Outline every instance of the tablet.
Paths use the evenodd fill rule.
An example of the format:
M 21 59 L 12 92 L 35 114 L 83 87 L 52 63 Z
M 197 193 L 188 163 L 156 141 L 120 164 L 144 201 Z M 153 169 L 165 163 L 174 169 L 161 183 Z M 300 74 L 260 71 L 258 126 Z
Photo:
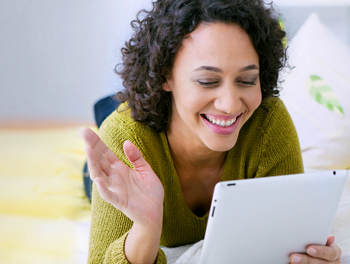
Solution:
M 290 253 L 305 253 L 306 247 L 312 244 L 325 245 L 337 210 L 349 171 L 345 170 L 290 175 L 231 181 L 219 182 L 215 187 L 208 220 L 201 257 L 201 264 L 225 263 L 252 264 L 256 263 L 267 264 L 288 264 Z

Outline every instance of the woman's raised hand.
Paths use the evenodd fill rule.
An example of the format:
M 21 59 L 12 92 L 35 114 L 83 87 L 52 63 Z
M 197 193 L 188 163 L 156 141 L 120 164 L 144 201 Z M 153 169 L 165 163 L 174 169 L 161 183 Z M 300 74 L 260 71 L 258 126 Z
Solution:
M 130 168 L 116 157 L 116 156 L 91 129 L 85 128 L 80 132 L 86 144 L 85 153 L 86 151 L 88 168 L 91 179 L 95 184 L 102 199 L 109 203 L 122 212 L 134 222 L 141 226 L 148 228 L 159 224 L 162 220 L 163 210 L 164 190 L 161 182 L 150 166 L 143 157 L 141 153 L 134 144 L 129 141 L 125 141 L 123 147 L 125 155 L 134 167 L 134 169 Z

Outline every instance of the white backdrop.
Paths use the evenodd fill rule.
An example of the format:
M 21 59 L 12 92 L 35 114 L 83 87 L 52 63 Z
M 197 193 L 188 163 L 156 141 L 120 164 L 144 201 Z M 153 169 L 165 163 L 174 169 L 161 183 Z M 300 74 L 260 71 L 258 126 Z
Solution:
M 148 1 L 134 0 L 123 1 L 119 0 L 15 0 L 0 0 L 0 121 L 12 121 L 74 121 L 83 122 L 93 120 L 92 106 L 98 98 L 115 92 L 121 85 L 120 79 L 113 71 L 116 63 L 120 61 L 120 49 L 125 41 L 131 34 L 130 21 L 135 18 L 137 11 L 145 6 Z
M 121 86 L 121 82 L 118 76 L 113 73 L 113 69 L 120 60 L 120 49 L 125 41 L 130 37 L 131 33 L 130 21 L 135 18 L 137 11 L 144 7 L 151 7 L 149 0 L 44 0 L 0 0 L 0 122 L 12 122 L 53 121 L 90 122 L 94 119 L 92 107 L 95 101 L 104 96 L 116 92 Z M 338 7 L 326 8 L 319 7 L 315 9 L 320 16 L 321 20 L 345 42 L 350 45 L 350 15 L 349 8 Z M 291 37 L 314 8 L 285 7 L 281 9 L 285 14 L 287 28 Z

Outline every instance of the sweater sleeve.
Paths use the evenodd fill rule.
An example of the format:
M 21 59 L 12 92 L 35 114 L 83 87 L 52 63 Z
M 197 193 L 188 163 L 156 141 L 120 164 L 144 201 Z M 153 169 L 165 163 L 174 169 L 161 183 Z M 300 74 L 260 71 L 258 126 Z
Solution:
M 110 204 L 104 201 L 100 196 L 95 186 L 94 185 L 92 196 L 92 215 L 90 231 L 90 238 L 88 263 L 106 263 L 110 264 L 114 263 L 127 264 L 129 263 L 125 255 L 124 248 L 126 238 L 133 224 L 133 222 L 120 211 Z M 123 145 L 124 141 L 129 140 L 137 146 L 143 155 L 139 142 L 132 129 L 128 129 L 116 115 L 112 114 L 103 124 L 100 129 L 100 137 L 111 150 L 116 154 L 118 158 L 130 167 L 132 166 L 126 157 L 123 151 Z M 159 247 L 157 258 L 155 263 L 158 264 L 166 263 L 166 257 L 163 251 Z
M 283 103 L 280 99 L 270 100 L 270 105 L 268 105 L 268 117 L 262 129 L 263 133 L 263 145 L 264 147 L 262 151 L 261 159 L 256 177 L 273 176 L 303 173 L 304 171 L 300 146 L 298 136 L 292 120 L 288 112 Z

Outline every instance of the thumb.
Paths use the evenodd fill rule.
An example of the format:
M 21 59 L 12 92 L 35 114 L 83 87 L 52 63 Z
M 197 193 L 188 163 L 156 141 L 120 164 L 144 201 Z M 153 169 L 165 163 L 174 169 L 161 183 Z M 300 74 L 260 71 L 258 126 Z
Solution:
M 125 151 L 126 156 L 133 166 L 134 166 L 135 170 L 139 171 L 139 172 L 152 170 L 148 163 L 147 162 L 143 157 L 141 153 L 137 147 L 130 141 L 125 141 L 123 145 L 124 153 Z

